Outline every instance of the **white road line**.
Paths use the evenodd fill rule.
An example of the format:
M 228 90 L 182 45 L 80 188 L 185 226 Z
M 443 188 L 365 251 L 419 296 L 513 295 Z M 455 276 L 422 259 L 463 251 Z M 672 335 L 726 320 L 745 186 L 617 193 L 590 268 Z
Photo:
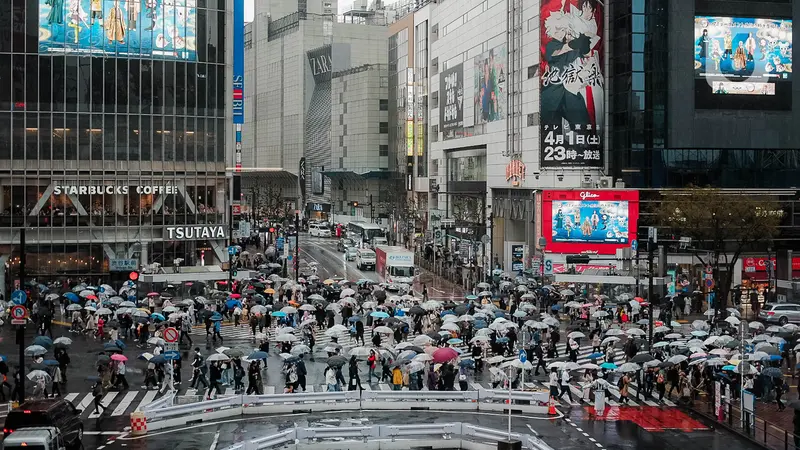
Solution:
M 267 395 L 271 395 L 275 394 L 275 386 L 269 385 L 268 386 L 264 386 L 264 394 Z
M 94 397 L 92 393 L 88 393 L 82 400 L 76 408 L 81 410 L 85 410 L 91 403 Z
M 387 385 L 389 384 L 381 383 L 377 386 L 379 386 L 381 391 L 388 391 L 392 389 Z
M 138 391 L 132 391 L 127 393 L 112 413 L 111 416 L 119 416 L 123 415 L 129 406 L 136 397 L 138 395 Z
M 212 442 L 209 450 L 216 450 L 216 448 L 218 444 L 220 433 L 220 431 L 217 431 Z
M 147 390 L 142 400 L 135 409 L 135 410 L 139 410 L 145 406 L 153 402 L 157 394 L 157 390 Z
M 111 391 L 106 394 L 101 401 L 102 406 L 107 408 L 108 406 L 111 402 L 117 396 L 118 392 L 114 391 Z M 95 413 L 97 412 L 92 412 L 89 416 L 90 420 L 92 418 L 96 418 L 100 417 L 100 414 Z M 102 412 L 105 412 L 105 409 L 101 409 Z
M 65 400 L 71 402 L 72 402 L 78 397 L 79 393 L 69 393 L 69 394 L 65 396 Z

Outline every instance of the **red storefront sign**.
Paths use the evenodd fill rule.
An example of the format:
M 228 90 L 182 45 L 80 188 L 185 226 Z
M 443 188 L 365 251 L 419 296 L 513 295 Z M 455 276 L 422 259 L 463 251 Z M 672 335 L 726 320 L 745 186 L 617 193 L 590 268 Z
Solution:
M 766 267 L 767 257 L 744 257 L 742 261 L 743 261 L 743 272 L 766 272 Z M 792 257 L 792 271 L 800 271 L 800 257 Z M 773 263 L 777 262 L 775 257 L 771 258 Z

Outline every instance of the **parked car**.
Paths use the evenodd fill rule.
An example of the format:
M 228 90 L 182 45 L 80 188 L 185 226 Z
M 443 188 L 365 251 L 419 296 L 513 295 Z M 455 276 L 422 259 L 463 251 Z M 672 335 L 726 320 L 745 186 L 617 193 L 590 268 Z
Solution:
M 375 270 L 376 260 L 376 253 L 369 249 L 364 248 L 357 251 L 356 260 L 356 264 L 359 270 Z
M 345 257 L 346 261 L 355 261 L 358 253 L 358 249 L 355 247 L 350 246 L 352 247 L 348 247 L 345 251 Z
M 315 224 L 309 226 L 309 232 L 311 236 L 322 237 L 331 237 L 331 229 L 326 226 Z
M 345 253 L 348 248 L 353 247 L 355 246 L 355 242 L 351 239 L 347 238 L 341 238 L 337 243 L 337 251 Z
M 21 429 L 5 438 L 1 446 L 5 450 L 17 449 L 22 450 L 32 449 L 41 450 L 62 450 L 66 448 L 61 435 L 58 429 L 53 427 L 33 427 Z
M 80 416 L 82 411 L 75 408 L 72 403 L 64 399 L 54 399 L 50 400 L 34 400 L 25 402 L 9 412 L 5 420 L 3 431 L 4 438 L 21 429 L 36 427 L 53 427 L 58 430 L 67 448 L 78 449 L 82 447 L 83 427 Z
M 788 323 L 800 323 L 800 305 L 796 304 L 784 303 L 772 304 L 767 302 L 759 312 L 759 319 L 769 323 L 776 323 L 780 325 L 784 325 Z

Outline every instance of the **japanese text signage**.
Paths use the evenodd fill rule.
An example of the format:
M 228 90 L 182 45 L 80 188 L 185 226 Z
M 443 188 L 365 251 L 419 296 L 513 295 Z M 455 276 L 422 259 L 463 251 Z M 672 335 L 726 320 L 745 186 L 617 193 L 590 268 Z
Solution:
M 233 19 L 233 89 L 233 96 L 232 103 L 234 124 L 244 124 L 244 119 L 244 30 L 245 26 L 244 19 L 244 0 L 234 0 Z M 242 142 L 238 138 L 236 142 Z
M 604 76 L 602 72 L 603 36 L 603 7 L 601 2 L 572 0 L 543 0 L 540 13 L 541 21 L 541 116 L 540 125 L 541 129 L 540 162 L 542 167 L 567 167 L 572 166 L 603 167 L 602 137 L 604 114 Z
M 444 132 L 463 127 L 463 105 L 464 99 L 463 76 L 463 64 L 459 64 L 441 72 L 440 77 L 440 129 Z

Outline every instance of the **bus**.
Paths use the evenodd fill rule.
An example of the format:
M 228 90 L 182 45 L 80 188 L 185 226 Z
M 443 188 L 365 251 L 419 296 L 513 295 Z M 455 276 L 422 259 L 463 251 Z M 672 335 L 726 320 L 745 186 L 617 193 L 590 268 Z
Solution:
M 357 221 L 347 223 L 347 233 L 349 238 L 353 239 L 357 242 L 362 242 L 370 245 L 375 237 L 384 237 L 384 232 L 382 228 L 376 224 Z

